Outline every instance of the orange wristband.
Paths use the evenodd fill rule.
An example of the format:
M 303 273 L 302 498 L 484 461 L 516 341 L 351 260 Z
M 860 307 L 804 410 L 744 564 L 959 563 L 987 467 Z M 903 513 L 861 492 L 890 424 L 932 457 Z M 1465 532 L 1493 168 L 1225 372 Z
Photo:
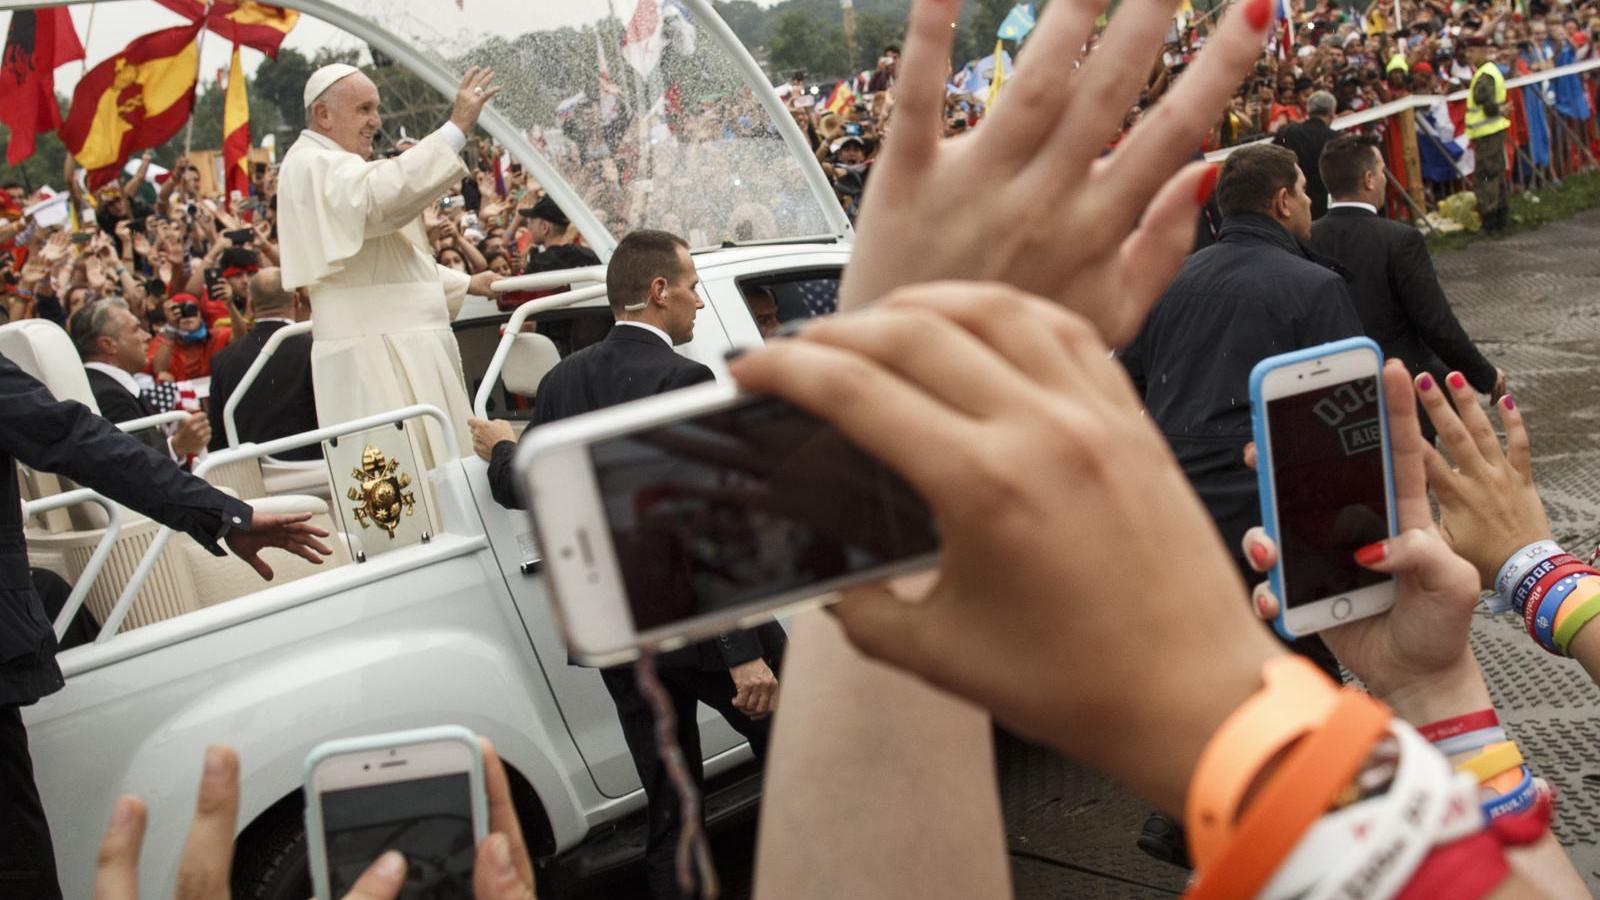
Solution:
M 1324 723 L 1339 699 L 1339 689 L 1313 664 L 1297 655 L 1285 654 L 1269 660 L 1262 668 L 1264 687 L 1230 715 L 1206 745 L 1196 765 L 1186 800 L 1186 826 L 1192 858 L 1200 869 L 1222 852 L 1233 832 L 1244 796 L 1261 769 L 1293 742 Z
M 1343 691 L 1328 721 L 1291 751 L 1280 768 L 1270 776 L 1222 854 L 1200 870 L 1198 883 L 1184 896 L 1189 900 L 1227 900 L 1257 896 L 1309 829 L 1330 808 L 1344 788 L 1355 780 L 1392 718 L 1388 708 L 1357 690 Z

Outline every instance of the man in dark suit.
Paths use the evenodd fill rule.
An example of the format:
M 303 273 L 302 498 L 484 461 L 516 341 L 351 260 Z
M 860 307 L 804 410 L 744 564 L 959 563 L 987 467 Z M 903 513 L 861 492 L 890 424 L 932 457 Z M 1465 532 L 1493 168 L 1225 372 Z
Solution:
M 1275 136 L 1274 143 L 1292 150 L 1296 155 L 1299 167 L 1306 177 L 1306 192 L 1312 198 L 1312 221 L 1320 220 L 1326 213 L 1329 201 L 1328 192 L 1319 173 L 1318 162 L 1324 147 L 1339 134 L 1331 127 L 1338 101 L 1333 94 L 1326 91 L 1316 91 L 1307 100 L 1307 120 L 1282 127 Z
M 1458 321 L 1438 281 L 1420 230 L 1377 215 L 1386 190 L 1379 140 L 1372 136 L 1346 135 L 1329 142 L 1320 161 L 1321 172 L 1334 200 L 1327 215 L 1313 226 L 1310 246 L 1318 253 L 1336 261 L 1349 272 L 1349 291 L 1366 335 L 1378 342 L 1386 358 L 1400 358 L 1414 375 L 1427 372 L 1442 381 L 1450 371 L 1459 371 L 1474 388 L 1497 399 L 1505 392 L 1504 374 L 1484 358 Z M 1426 433 L 1432 438 L 1432 425 L 1423 417 Z
M 101 300 L 79 310 L 69 322 L 69 334 L 84 364 L 92 393 L 101 415 L 113 423 L 120 423 L 156 414 L 157 410 L 143 399 L 133 374 L 144 369 L 150 334 L 121 300 Z M 205 414 L 197 412 L 191 415 L 169 439 L 155 428 L 141 430 L 135 436 L 158 452 L 169 453 L 180 462 L 203 451 L 211 437 L 211 430 Z
M 47 821 L 34 779 L 21 708 L 61 689 L 65 681 L 55 660 L 57 641 L 30 576 L 15 463 L 65 476 L 174 529 L 188 534 L 216 555 L 223 555 L 222 543 L 267 579 L 272 571 L 257 555 L 266 546 L 280 547 L 317 563 L 332 550 L 316 539 L 328 535 L 306 523 L 309 516 L 254 514 L 249 506 L 182 472 L 171 460 L 124 434 L 77 402 L 57 402 L 44 386 L 0 355 L 0 900 L 49 900 L 61 897 Z
M 240 441 L 260 443 L 309 431 L 318 428 L 310 362 L 312 338 L 310 334 L 291 336 L 280 345 L 234 413 Z M 248 333 L 212 356 L 209 410 L 211 435 L 209 449 L 218 450 L 228 446 L 223 417 L 225 406 L 243 377 L 273 334 L 303 317 L 304 308 L 298 294 L 283 289 L 279 268 L 266 268 L 253 275 L 248 283 L 249 311 L 255 323 Z M 282 453 L 284 460 L 314 460 L 320 458 L 320 449 L 316 445 Z
M 616 323 L 606 338 L 563 359 L 539 383 L 529 430 L 549 422 L 712 380 L 710 369 L 674 352 L 673 347 L 692 339 L 696 312 L 704 305 L 696 292 L 698 275 L 684 240 L 662 231 L 637 231 L 622 239 L 607 266 L 607 292 Z M 735 632 L 663 655 L 658 661 L 660 679 L 674 703 L 677 739 L 697 784 L 703 782 L 702 757 L 696 713 L 699 701 L 717 710 L 749 743 L 759 759 L 768 746 L 768 717 L 773 709 L 785 637 L 781 627 L 773 623 L 751 630 Z M 680 829 L 679 802 L 657 748 L 653 716 L 629 666 L 600 672 L 617 707 L 624 734 L 647 797 L 649 826 L 645 859 L 652 896 L 660 900 L 682 897 L 676 883 L 674 857 Z M 507 507 L 522 508 L 511 469 L 516 446 L 507 423 L 471 420 L 475 451 L 490 462 L 489 476 L 493 497 Z

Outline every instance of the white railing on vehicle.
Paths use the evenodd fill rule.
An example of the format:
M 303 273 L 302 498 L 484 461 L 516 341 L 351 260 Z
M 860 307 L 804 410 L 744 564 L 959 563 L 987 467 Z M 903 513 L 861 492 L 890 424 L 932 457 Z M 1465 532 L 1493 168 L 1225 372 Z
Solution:
M 482 420 L 488 418 L 487 406 L 497 384 L 515 338 L 528 318 L 539 313 L 562 308 L 584 301 L 607 296 L 602 277 L 602 283 L 528 301 L 517 307 L 504 327 L 502 335 L 476 394 L 473 405 L 474 415 Z M 495 284 L 498 290 L 499 285 L 517 281 L 515 277 Z
M 60 640 L 72 619 L 82 606 L 93 584 L 120 534 L 123 521 L 122 507 L 91 489 L 79 488 L 68 492 L 23 503 L 24 518 L 84 503 L 93 503 L 102 507 L 108 517 L 104 533 L 86 563 L 53 626 L 56 638 Z
M 1468 93 L 1465 89 L 1446 95 L 1413 95 L 1386 103 L 1373 108 L 1335 118 L 1330 125 L 1335 130 L 1345 130 L 1389 117 L 1405 110 L 1431 107 L 1440 100 L 1453 101 L 1466 100 Z M 1505 80 L 1508 90 L 1594 70 L 1600 67 L 1599 58 Z M 1220 162 L 1242 147 L 1270 143 L 1271 136 L 1205 153 L 1205 159 L 1210 162 Z
M 440 409 L 431 405 L 419 404 L 259 444 L 249 443 L 208 454 L 196 464 L 193 474 L 201 478 L 217 467 L 308 446 L 327 440 L 423 416 L 433 418 L 439 424 L 445 446 L 447 460 L 458 461 L 461 453 L 454 425 Z M 134 600 L 174 532 L 170 527 L 163 525 L 154 538 L 103 624 L 95 643 L 105 643 L 115 635 L 132 607 Z
M 313 323 L 306 321 L 289 325 L 279 329 L 271 335 L 243 376 L 224 406 L 223 421 L 227 444 L 230 448 L 240 446 L 235 419 L 236 411 L 246 393 L 254 384 L 259 375 L 273 355 L 289 337 L 302 334 L 310 334 Z
M 161 425 L 182 422 L 188 419 L 191 413 L 183 410 L 173 410 L 139 418 L 116 423 L 116 427 L 125 434 L 129 434 Z
M 494 282 L 492 286 L 493 290 L 502 293 L 518 291 L 544 290 L 566 286 L 573 286 L 605 283 L 607 267 L 602 265 L 547 271 L 508 277 Z

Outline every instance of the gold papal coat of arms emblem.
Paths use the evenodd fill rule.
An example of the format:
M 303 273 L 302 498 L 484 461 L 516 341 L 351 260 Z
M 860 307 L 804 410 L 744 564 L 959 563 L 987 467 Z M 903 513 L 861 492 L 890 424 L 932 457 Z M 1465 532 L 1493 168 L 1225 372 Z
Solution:
M 357 504 L 352 511 L 363 530 L 374 525 L 386 531 L 390 539 L 394 539 L 401 517 L 414 515 L 415 494 L 405 489 L 411 485 L 412 477 L 399 471 L 400 461 L 387 459 L 385 454 L 373 444 L 367 444 L 363 450 L 360 468 L 352 470 L 352 477 L 358 485 L 347 490 L 347 498 Z

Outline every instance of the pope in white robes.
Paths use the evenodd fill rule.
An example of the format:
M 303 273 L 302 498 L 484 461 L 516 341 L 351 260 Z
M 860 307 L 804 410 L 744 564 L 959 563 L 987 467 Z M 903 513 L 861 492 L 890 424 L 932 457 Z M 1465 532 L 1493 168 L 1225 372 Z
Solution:
M 435 264 L 421 220 L 422 212 L 470 173 L 459 155 L 483 107 L 497 91 L 491 70 L 470 69 L 461 83 L 450 121 L 396 158 L 372 160 L 373 136 L 380 126 L 378 88 L 355 67 L 339 64 L 321 68 L 309 78 L 305 94 L 308 126 L 285 156 L 279 179 L 278 226 L 284 288 L 308 287 L 312 310 L 312 367 L 319 424 L 326 426 L 419 403 L 437 406 L 450 420 L 463 453 L 471 448 L 466 422 L 471 413 L 458 347 L 449 324 L 468 292 L 488 296 L 496 276 L 489 271 L 470 277 Z M 436 421 L 425 419 L 413 423 L 425 469 L 444 461 L 445 446 Z

